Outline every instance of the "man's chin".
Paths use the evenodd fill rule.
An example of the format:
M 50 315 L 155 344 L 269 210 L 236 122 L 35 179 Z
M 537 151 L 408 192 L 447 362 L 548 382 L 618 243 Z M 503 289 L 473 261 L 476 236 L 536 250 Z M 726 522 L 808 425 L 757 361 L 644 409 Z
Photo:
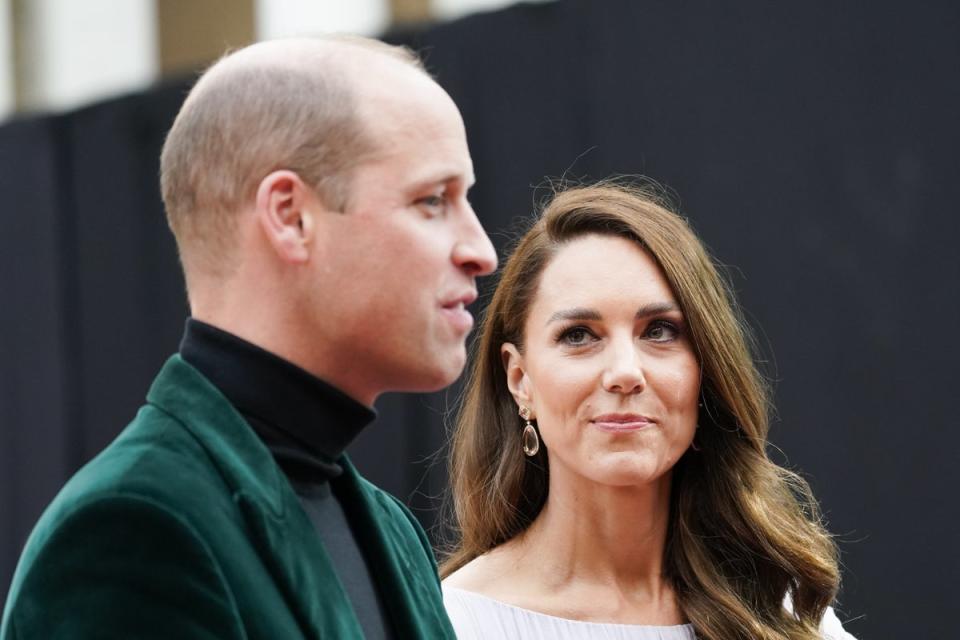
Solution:
M 453 384 L 456 380 L 460 378 L 464 370 L 466 362 L 466 356 L 465 349 L 461 349 L 458 353 L 452 353 L 446 361 L 438 361 L 432 369 L 422 377 L 423 385 L 420 390 L 424 392 L 432 392 L 441 390 Z

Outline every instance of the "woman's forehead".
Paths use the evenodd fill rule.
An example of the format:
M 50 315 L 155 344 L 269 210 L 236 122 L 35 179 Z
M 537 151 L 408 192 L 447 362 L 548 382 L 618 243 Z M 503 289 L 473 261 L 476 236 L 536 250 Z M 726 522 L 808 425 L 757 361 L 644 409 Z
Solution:
M 532 305 L 530 315 L 548 317 L 563 309 L 587 309 L 596 306 L 625 305 L 637 307 L 655 303 L 676 303 L 674 295 L 659 266 L 638 243 L 621 237 L 590 234 L 566 243 L 554 255 L 543 271 Z

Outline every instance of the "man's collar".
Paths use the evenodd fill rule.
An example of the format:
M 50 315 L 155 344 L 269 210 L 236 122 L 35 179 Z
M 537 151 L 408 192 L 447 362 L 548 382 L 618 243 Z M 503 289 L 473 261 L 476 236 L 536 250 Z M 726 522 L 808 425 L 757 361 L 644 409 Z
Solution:
M 361 431 L 376 418 L 376 412 L 353 399 L 329 384 L 276 355 L 221 329 L 191 318 L 187 320 L 185 333 L 180 346 L 180 356 L 209 379 L 240 413 L 252 423 L 262 423 L 290 438 L 293 444 L 298 444 L 329 462 L 334 462 Z

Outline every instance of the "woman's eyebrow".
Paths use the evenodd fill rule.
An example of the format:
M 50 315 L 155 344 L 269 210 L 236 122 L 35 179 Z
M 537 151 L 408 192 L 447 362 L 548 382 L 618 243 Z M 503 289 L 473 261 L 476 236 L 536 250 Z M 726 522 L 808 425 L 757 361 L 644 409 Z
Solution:
M 557 311 L 550 316 L 545 324 L 548 325 L 557 321 L 600 321 L 603 319 L 601 314 L 596 310 L 588 308 L 577 307 L 569 309 Z M 679 312 L 680 310 L 676 304 L 671 302 L 658 302 L 641 306 L 636 312 L 635 317 L 639 319 L 670 312 Z
M 556 321 L 564 320 L 567 321 L 598 321 L 602 320 L 602 315 L 597 311 L 592 309 L 579 307 L 570 309 L 557 311 L 550 316 L 546 323 L 548 325 Z
M 675 303 L 669 302 L 660 302 L 658 303 L 653 303 L 641 306 L 638 310 L 635 317 L 639 319 L 670 312 L 679 312 L 680 308 Z

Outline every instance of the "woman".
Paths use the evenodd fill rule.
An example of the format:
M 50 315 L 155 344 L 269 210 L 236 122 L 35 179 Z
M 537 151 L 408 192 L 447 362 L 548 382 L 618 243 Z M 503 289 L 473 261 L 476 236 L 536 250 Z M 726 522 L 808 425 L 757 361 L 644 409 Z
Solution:
M 816 505 L 805 482 L 766 457 L 769 397 L 748 350 L 745 328 L 730 293 L 701 244 L 683 220 L 643 189 L 607 184 L 569 189 L 556 195 L 507 261 L 482 325 L 476 354 L 453 440 L 451 482 L 459 541 L 442 566 L 446 606 L 460 638 L 543 638 L 778 639 L 849 638 L 830 609 L 839 581 L 835 545 L 820 523 Z

